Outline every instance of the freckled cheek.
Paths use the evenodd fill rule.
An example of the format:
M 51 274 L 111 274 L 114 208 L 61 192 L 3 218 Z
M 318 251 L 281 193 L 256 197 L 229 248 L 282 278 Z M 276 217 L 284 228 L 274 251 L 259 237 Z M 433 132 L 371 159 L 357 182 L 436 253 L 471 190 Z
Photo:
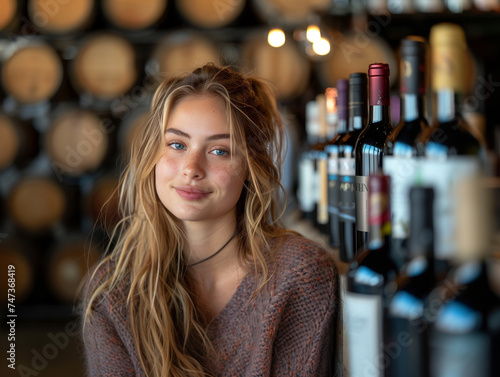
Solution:
M 213 173 L 212 177 L 215 182 L 216 180 L 218 188 L 226 195 L 228 195 L 237 199 L 240 195 L 243 188 L 243 183 L 244 177 L 242 177 L 241 171 L 236 171 L 231 168 L 225 168 Z M 226 198 L 229 199 L 229 197 Z
M 224 184 L 232 184 L 244 180 L 243 174 L 244 170 L 242 167 L 236 166 L 230 166 L 222 168 L 216 172 L 216 175 L 219 181 L 220 182 Z
M 177 172 L 180 168 L 180 164 L 176 161 L 172 159 L 168 159 L 164 157 L 162 157 L 158 162 L 155 167 L 155 171 L 157 178 L 158 179 L 163 180 L 171 178 L 176 175 Z

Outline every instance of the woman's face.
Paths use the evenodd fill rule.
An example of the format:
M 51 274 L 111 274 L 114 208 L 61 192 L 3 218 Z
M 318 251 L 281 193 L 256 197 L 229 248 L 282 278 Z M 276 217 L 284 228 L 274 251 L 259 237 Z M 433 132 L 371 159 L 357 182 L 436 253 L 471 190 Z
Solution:
M 231 156 L 229 132 L 224 103 L 219 97 L 192 95 L 181 100 L 174 106 L 167 123 L 164 137 L 165 143 L 162 155 L 155 168 L 155 178 L 156 190 L 162 203 L 171 213 L 184 222 L 219 221 L 235 221 L 236 204 L 241 194 L 246 177 L 244 160 L 238 149 L 234 148 L 235 155 Z

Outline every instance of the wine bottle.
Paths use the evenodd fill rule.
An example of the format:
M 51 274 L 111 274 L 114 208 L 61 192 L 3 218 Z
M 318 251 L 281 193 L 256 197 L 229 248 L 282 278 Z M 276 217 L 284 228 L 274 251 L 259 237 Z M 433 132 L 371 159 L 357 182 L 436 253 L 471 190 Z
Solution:
M 357 235 L 356 248 L 358 251 L 367 247 L 368 239 L 368 178 L 370 174 L 376 173 L 382 170 L 382 159 L 385 148 L 386 140 L 393 128 L 391 124 L 389 90 L 390 90 L 389 79 L 390 69 L 388 64 L 384 63 L 375 63 L 370 65 L 368 70 L 369 84 L 369 121 L 367 126 L 361 133 L 355 145 L 355 152 L 356 176 L 355 180 L 356 188 L 356 231 Z
M 303 147 L 303 151 L 300 158 L 298 166 L 298 185 L 297 196 L 299 208 L 301 212 L 302 217 L 307 220 L 312 222 L 316 215 L 315 209 L 317 201 L 316 194 L 317 193 L 314 160 L 311 154 L 312 146 L 316 144 L 318 140 L 318 131 L 319 127 L 318 120 L 318 105 L 316 100 L 310 100 L 306 106 L 306 129 L 307 143 Z
M 328 156 L 325 151 L 325 147 L 327 139 L 327 130 L 328 130 L 326 118 L 326 97 L 323 93 L 315 97 L 318 105 L 318 116 L 319 126 L 318 143 L 314 145 L 312 151 L 315 163 L 317 195 L 316 215 L 315 224 L 319 231 L 324 234 L 329 234 L 329 219 L 328 206 L 329 202 L 328 193 Z
M 339 150 L 343 137 L 347 131 L 348 111 L 348 81 L 340 78 L 337 82 L 337 135 L 324 146 L 324 150 L 328 157 L 328 202 L 329 224 L 329 244 L 333 247 L 340 247 L 339 226 L 339 193 L 338 164 Z
M 408 194 L 410 186 L 417 180 L 418 172 L 418 158 L 423 155 L 423 146 L 420 139 L 424 131 L 429 127 L 425 115 L 424 105 L 425 101 L 425 43 L 423 39 L 418 37 L 409 37 L 401 42 L 401 53 L 402 57 L 401 64 L 400 94 L 401 100 L 401 120 L 394 128 L 387 140 L 383 164 L 384 174 L 391 176 L 391 193 L 392 203 L 391 207 L 392 235 L 392 247 L 393 259 L 400 267 L 406 260 L 405 243 L 408 237 L 410 220 Z
M 460 26 L 448 23 L 441 23 L 432 27 L 430 35 L 430 42 L 432 53 L 432 85 L 436 101 L 435 112 L 435 123 L 425 137 L 424 158 L 420 160 L 419 169 L 420 179 L 426 184 L 432 185 L 436 191 L 435 213 L 436 219 L 436 237 L 435 254 L 438 271 L 445 273 L 449 267 L 449 259 L 453 252 L 453 233 L 454 221 L 452 213 L 453 203 L 450 190 L 460 178 L 476 174 L 481 168 L 481 156 L 484 150 L 480 135 L 476 135 L 462 117 L 462 99 L 465 89 L 465 57 L 466 47 L 465 34 Z
M 342 261 L 349 262 L 356 254 L 356 216 L 355 201 L 356 197 L 355 188 L 355 157 L 354 148 L 357 140 L 360 134 L 365 127 L 368 121 L 367 82 L 367 77 L 366 73 L 353 73 L 349 75 L 348 131 L 344 136 L 340 145 L 338 161 L 339 171 L 338 179 L 339 183 L 339 223 L 340 251 L 339 256 Z
M 389 191 L 390 181 L 389 177 L 377 174 L 369 176 L 369 215 L 370 237 L 368 248 L 351 261 L 348 277 L 348 285 L 345 297 L 345 320 L 347 333 L 349 368 L 351 376 L 362 377 L 377 377 L 383 375 L 383 338 L 384 327 L 383 320 L 389 299 L 385 295 L 388 284 L 394 281 L 397 275 L 397 269 L 390 257 L 390 195 Z
M 420 187 L 416 186 L 409 189 L 410 214 L 410 230 L 408 242 L 408 253 L 411 260 L 404 265 L 396 281 L 397 287 L 395 293 L 387 292 L 393 296 L 390 301 L 387 316 L 388 330 L 384 339 L 384 346 L 392 357 L 385 370 L 385 377 L 396 377 L 400 376 L 413 377 L 428 377 L 429 366 L 428 355 L 428 329 L 424 311 L 427 298 L 436 285 L 434 266 L 434 237 L 433 210 L 434 190 L 429 187 Z
M 456 187 L 456 196 L 454 196 L 456 225 L 453 262 L 457 266 L 450 272 L 451 287 L 447 290 L 450 297 L 444 301 L 431 327 L 430 340 L 430 355 L 431 375 L 435 377 L 453 376 L 458 377 L 492 377 L 500 375 L 500 361 L 498 357 L 500 349 L 500 298 L 493 282 L 492 262 L 490 258 L 491 250 L 492 210 L 491 191 L 481 186 L 477 178 L 461 180 Z M 441 293 L 435 297 L 446 297 Z

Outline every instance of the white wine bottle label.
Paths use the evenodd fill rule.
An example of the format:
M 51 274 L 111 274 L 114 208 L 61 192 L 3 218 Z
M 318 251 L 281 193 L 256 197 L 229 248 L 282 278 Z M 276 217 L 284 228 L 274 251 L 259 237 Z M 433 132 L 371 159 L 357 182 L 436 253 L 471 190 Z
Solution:
M 338 164 L 337 153 L 331 153 L 328 158 L 328 211 L 330 214 L 337 215 L 339 211 L 338 210 L 339 193 L 338 184 Z
M 356 219 L 355 200 L 356 202 L 355 179 L 355 158 L 339 158 L 339 216 L 341 219 L 354 222 Z
M 487 377 L 492 376 L 489 368 L 492 358 L 497 357 L 488 352 L 491 348 L 490 341 L 487 334 L 477 333 L 459 334 L 433 333 L 430 346 L 430 353 L 431 357 L 430 364 L 432 376 L 447 377 Z
M 456 224 L 453 216 L 454 212 L 453 191 L 456 184 L 465 178 L 477 175 L 480 171 L 480 163 L 478 158 L 473 156 L 453 156 L 441 161 L 430 158 L 421 159 L 420 166 L 420 179 L 423 184 L 433 187 L 435 191 L 434 211 L 435 227 L 435 255 L 437 259 L 448 259 L 453 256 L 455 230 Z
M 374 295 L 366 295 L 349 292 L 346 292 L 345 297 L 344 323 L 346 327 L 348 347 L 348 355 L 350 376 L 355 377 L 382 377 L 380 361 L 383 356 L 379 347 L 382 342 L 382 300 L 380 296 Z
M 343 158 L 339 158 L 339 175 L 350 176 L 355 176 L 355 159 L 350 157 L 341 157 Z
M 321 154 L 317 161 L 318 173 L 318 185 L 319 183 L 318 192 L 319 199 L 318 202 L 318 209 L 317 220 L 319 224 L 327 224 L 329 219 L 328 212 L 328 187 L 329 183 L 328 180 L 327 159 L 326 154 Z
M 338 174 L 339 166 L 338 162 L 339 160 L 337 157 L 337 153 L 331 153 L 328 158 L 328 174 L 334 176 L 335 176 Z
M 357 231 L 365 232 L 369 232 L 368 211 L 368 186 L 369 176 L 361 176 L 355 175 L 356 199 L 355 205 L 356 209 L 356 227 Z
M 314 161 L 308 156 L 304 155 L 299 163 L 299 181 L 298 198 L 300 210 L 305 213 L 313 212 L 315 204 L 316 198 L 315 199 L 316 178 L 314 166 Z
M 384 174 L 390 176 L 391 180 L 391 186 L 390 190 L 391 204 L 392 238 L 403 239 L 409 237 L 410 215 L 409 193 L 410 187 L 416 184 L 419 170 L 418 164 L 420 159 L 413 157 L 389 156 L 384 156 L 383 165 Z

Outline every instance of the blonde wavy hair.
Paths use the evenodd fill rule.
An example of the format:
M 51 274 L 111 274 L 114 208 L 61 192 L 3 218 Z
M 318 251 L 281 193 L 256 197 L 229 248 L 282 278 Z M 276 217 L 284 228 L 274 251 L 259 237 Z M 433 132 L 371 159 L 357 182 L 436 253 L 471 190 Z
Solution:
M 83 324 L 92 319 L 92 305 L 101 296 L 121 284 L 127 284 L 128 292 L 126 303 L 130 314 L 132 331 L 140 361 L 148 377 L 185 376 L 210 376 L 203 363 L 213 352 L 206 330 L 208 323 L 197 307 L 182 251 L 186 238 L 181 223 L 162 205 L 155 188 L 155 165 L 160 158 L 164 147 L 164 135 L 169 116 L 178 102 L 187 96 L 200 95 L 217 96 L 224 100 L 232 149 L 237 147 L 244 156 L 248 177 L 237 205 L 237 239 L 241 263 L 253 263 L 258 281 L 254 295 L 263 287 L 272 273 L 268 267 L 278 245 L 270 246 L 270 239 L 280 239 L 288 232 L 280 225 L 280 193 L 283 189 L 280 182 L 283 130 L 273 91 L 264 81 L 251 77 L 247 77 L 229 68 L 208 64 L 186 75 L 165 80 L 157 89 L 153 99 L 151 115 L 141 136 L 135 141 L 129 162 L 121 178 L 119 192 L 122 220 L 113 233 L 116 243 L 91 276 L 90 281 L 94 280 L 97 269 L 112 259 L 116 267 L 92 286 L 92 290 L 86 293 Z

